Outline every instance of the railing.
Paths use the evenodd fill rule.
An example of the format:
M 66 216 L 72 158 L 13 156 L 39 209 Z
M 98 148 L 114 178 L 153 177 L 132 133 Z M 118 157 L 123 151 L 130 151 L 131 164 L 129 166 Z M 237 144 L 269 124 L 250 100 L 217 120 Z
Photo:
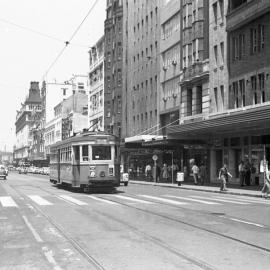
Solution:
M 198 77 L 202 75 L 210 73 L 209 72 L 209 60 L 205 60 L 205 61 L 196 62 L 190 66 L 186 68 L 183 69 L 182 80 L 190 80 L 196 77 Z

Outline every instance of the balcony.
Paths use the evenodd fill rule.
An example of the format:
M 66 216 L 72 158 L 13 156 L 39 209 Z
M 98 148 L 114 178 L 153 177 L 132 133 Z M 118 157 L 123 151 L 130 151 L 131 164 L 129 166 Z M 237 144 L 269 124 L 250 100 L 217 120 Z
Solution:
M 183 72 L 180 76 L 180 84 L 190 83 L 194 81 L 202 79 L 209 76 L 209 61 L 208 59 L 206 60 L 197 62 L 188 67 L 183 69 Z
M 227 17 L 227 31 L 233 31 L 252 21 L 257 18 L 270 11 L 270 1 L 268 0 L 249 0 L 244 3 L 233 9 L 229 10 Z

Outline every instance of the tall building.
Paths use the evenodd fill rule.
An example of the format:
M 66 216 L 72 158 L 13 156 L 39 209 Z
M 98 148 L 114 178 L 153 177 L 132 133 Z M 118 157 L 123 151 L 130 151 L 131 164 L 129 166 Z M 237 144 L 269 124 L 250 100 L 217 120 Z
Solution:
M 122 104 L 122 87 L 123 57 L 123 7 L 122 0 L 111 0 L 107 2 L 106 14 L 105 27 L 105 47 L 104 54 L 105 58 L 104 73 L 104 83 L 105 87 L 104 96 L 104 105 L 105 109 L 104 122 L 104 130 L 121 138 Z
M 90 130 L 94 130 L 98 129 L 99 130 L 104 131 L 104 40 L 104 36 L 93 46 L 92 46 L 89 52 L 89 65 L 90 69 L 89 74 L 89 87 L 88 108 L 89 126 Z
M 14 159 L 17 164 L 21 161 L 28 162 L 39 157 L 39 155 L 33 155 L 35 154 L 39 154 L 40 150 L 40 142 L 39 137 L 36 133 L 40 118 L 39 119 L 39 115 L 42 110 L 42 102 L 40 94 L 39 83 L 37 82 L 31 82 L 29 92 L 24 102 L 25 103 L 21 103 L 21 108 L 17 112 L 15 124 L 16 128 L 16 141 L 14 151 Z M 33 150 L 33 152 L 30 151 Z

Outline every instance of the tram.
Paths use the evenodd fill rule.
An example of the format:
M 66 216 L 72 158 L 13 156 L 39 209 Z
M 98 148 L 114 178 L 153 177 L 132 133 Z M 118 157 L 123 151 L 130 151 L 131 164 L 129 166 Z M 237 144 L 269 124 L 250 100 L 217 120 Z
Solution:
M 85 132 L 54 144 L 50 148 L 50 182 L 54 184 L 81 189 L 87 192 L 88 191 L 93 188 L 114 188 L 120 186 L 120 174 L 119 149 L 119 143 L 117 138 L 113 135 L 100 132 Z

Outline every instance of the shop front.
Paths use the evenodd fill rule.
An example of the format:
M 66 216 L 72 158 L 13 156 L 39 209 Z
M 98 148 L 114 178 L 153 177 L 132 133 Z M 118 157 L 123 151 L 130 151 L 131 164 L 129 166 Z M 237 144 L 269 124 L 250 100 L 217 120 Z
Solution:
M 174 126 L 168 128 L 168 138 L 187 140 L 200 138 L 206 145 L 199 150 L 197 145 L 189 144 L 184 148 L 184 160 L 188 160 L 193 157 L 198 165 L 202 161 L 207 167 L 209 182 L 219 182 L 218 177 L 218 172 L 225 162 L 228 166 L 229 170 L 233 176 L 230 180 L 233 183 L 240 184 L 239 173 L 239 165 L 241 161 L 253 171 L 251 184 L 262 184 L 264 180 L 261 165 L 265 156 L 266 160 L 270 162 L 270 104 L 256 107 L 239 111 L 232 111 L 220 116 L 213 116 L 206 120 Z

